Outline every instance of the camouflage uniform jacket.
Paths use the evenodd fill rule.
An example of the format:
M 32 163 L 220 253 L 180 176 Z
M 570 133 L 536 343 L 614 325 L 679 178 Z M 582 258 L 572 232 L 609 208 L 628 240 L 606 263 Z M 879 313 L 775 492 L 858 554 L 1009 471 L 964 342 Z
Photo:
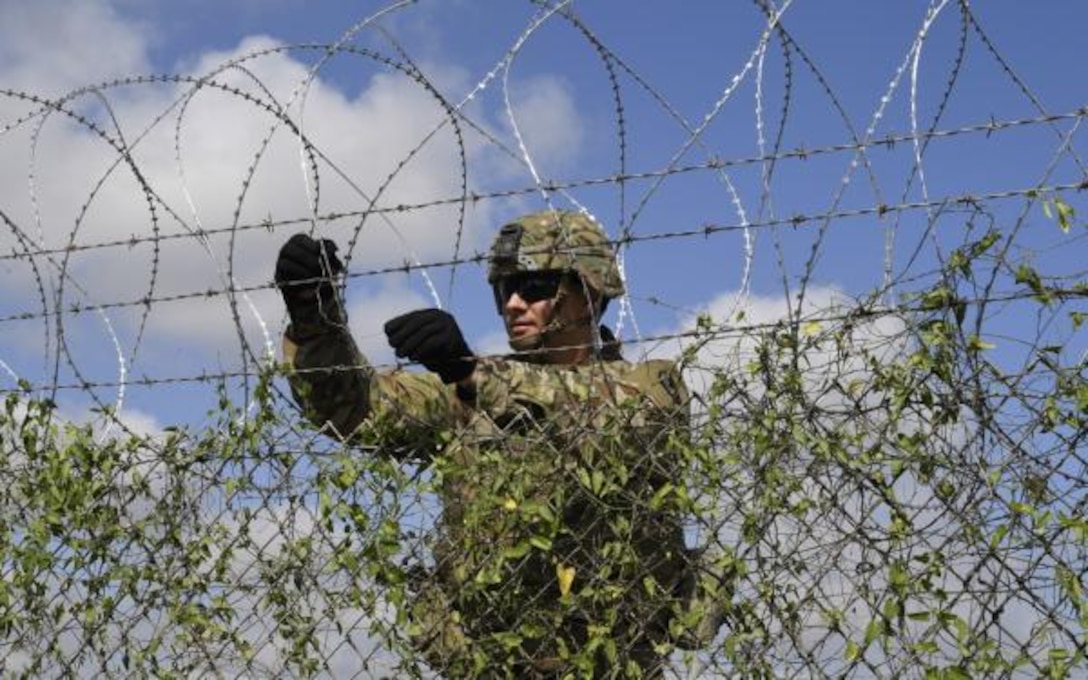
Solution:
M 374 371 L 345 330 L 328 330 L 301 338 L 289 329 L 285 339 L 285 357 L 292 366 L 291 387 L 310 420 L 340 437 L 371 446 L 389 456 L 431 461 L 443 510 L 434 550 L 435 568 L 431 594 L 425 596 L 428 620 L 416 619 L 416 637 L 432 664 L 440 663 L 457 676 L 452 664 L 474 644 L 479 668 L 479 647 L 489 640 L 512 654 L 538 658 L 571 657 L 595 628 L 625 649 L 644 652 L 664 639 L 685 559 L 679 515 L 668 510 L 678 465 L 675 447 L 685 438 L 689 419 L 687 393 L 674 362 L 658 360 L 635 363 L 597 360 L 578 365 L 548 366 L 501 358 L 479 358 L 475 374 L 476 394 L 460 394 L 432 373 Z

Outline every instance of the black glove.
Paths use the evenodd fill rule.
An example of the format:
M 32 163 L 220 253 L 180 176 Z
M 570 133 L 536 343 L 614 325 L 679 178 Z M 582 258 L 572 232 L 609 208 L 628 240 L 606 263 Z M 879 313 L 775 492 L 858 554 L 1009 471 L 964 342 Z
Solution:
M 447 312 L 437 309 L 421 309 L 390 319 L 384 326 L 390 345 L 394 348 L 396 356 L 421 363 L 429 370 L 438 374 L 444 383 L 456 383 L 471 375 L 475 368 L 476 360 L 468 346 L 454 317 Z
M 274 280 L 283 297 L 293 324 L 299 325 L 328 324 L 343 324 L 346 320 L 336 294 L 335 279 L 344 269 L 336 255 L 337 245 L 329 239 L 316 240 L 305 234 L 294 234 L 282 247 L 276 263 Z

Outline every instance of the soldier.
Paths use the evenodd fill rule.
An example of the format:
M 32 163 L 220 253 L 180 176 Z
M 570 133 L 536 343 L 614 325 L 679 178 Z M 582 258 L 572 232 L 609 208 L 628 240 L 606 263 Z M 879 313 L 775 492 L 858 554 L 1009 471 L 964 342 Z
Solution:
M 549 210 L 525 216 L 502 227 L 489 253 L 488 277 L 514 353 L 507 357 L 477 357 L 469 348 L 454 317 L 438 309 L 417 310 L 390 320 L 384 329 L 397 356 L 422 364 L 428 372 L 376 372 L 351 340 L 335 281 L 342 268 L 333 242 L 296 234 L 281 249 L 275 273 L 291 318 L 283 343 L 293 394 L 313 423 L 346 440 L 373 445 L 383 455 L 427 461 L 434 472 L 443 509 L 433 550 L 434 568 L 417 586 L 410 615 L 412 640 L 433 668 L 448 677 L 560 677 L 569 673 L 600 677 L 658 677 L 677 630 L 675 618 L 687 560 L 674 492 L 689 417 L 687 393 L 674 362 L 659 360 L 631 363 L 622 359 L 613 335 L 597 323 L 609 300 L 624 293 L 614 255 L 601 228 L 584 214 Z

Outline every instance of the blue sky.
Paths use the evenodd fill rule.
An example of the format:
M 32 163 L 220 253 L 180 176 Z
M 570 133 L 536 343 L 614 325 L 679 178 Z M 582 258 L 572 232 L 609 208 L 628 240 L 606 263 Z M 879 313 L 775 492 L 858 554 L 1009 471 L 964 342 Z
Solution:
M 306 224 L 318 189 L 318 213 L 361 211 L 388 176 L 395 176 L 378 205 L 446 203 L 367 220 L 319 220 L 316 232 L 346 244 L 355 236 L 349 302 L 359 342 L 378 364 L 392 360 L 377 329 L 393 313 L 438 302 L 458 315 L 479 352 L 503 351 L 502 334 L 478 265 L 432 269 L 437 298 L 420 275 L 363 275 L 410 260 L 437 262 L 482 251 L 502 219 L 545 205 L 536 182 L 574 185 L 548 197 L 559 208 L 582 204 L 615 236 L 685 233 L 710 225 L 727 229 L 712 235 L 636 241 L 624 252 L 632 313 L 610 318 L 628 340 L 682 332 L 696 313 L 710 309 L 721 323 L 742 307 L 754 321 L 778 317 L 802 279 L 824 225 L 810 282 L 814 302 L 865 294 L 883 285 L 888 234 L 894 230 L 889 266 L 894 274 L 928 272 L 937 253 L 964 240 L 962 213 L 944 214 L 927 237 L 925 209 L 808 221 L 800 227 L 742 229 L 745 224 L 1052 185 L 1081 182 L 1076 153 L 1086 151 L 1074 119 L 983 132 L 955 132 L 975 126 L 1071 112 L 1086 103 L 1077 70 L 1088 6 L 1081 1 L 972 3 L 975 20 L 1037 102 L 1033 102 L 970 26 L 958 72 L 962 15 L 956 2 L 832 0 L 780 2 L 781 24 L 818 72 L 791 50 L 788 100 L 782 43 L 761 40 L 768 21 L 755 2 L 625 3 L 581 0 L 565 4 L 615 60 L 616 91 L 595 45 L 564 18 L 529 2 L 500 0 L 423 0 L 415 3 L 266 1 L 0 0 L 0 87 L 11 90 L 0 97 L 0 207 L 11 222 L 0 237 L 3 252 L 28 248 L 17 233 L 48 249 L 137 238 L 137 246 L 76 250 L 59 273 L 59 256 L 0 260 L 3 388 L 20 376 L 39 386 L 95 381 L 100 401 L 117 403 L 152 429 L 179 418 L 198 418 L 213 396 L 205 383 L 116 386 L 141 377 L 161 381 L 245 369 L 275 341 L 284 321 L 277 294 L 267 288 L 277 245 Z M 319 151 L 317 184 L 302 168 L 298 139 L 249 99 L 190 83 L 115 85 L 73 99 L 73 107 L 134 147 L 133 161 L 160 200 L 152 209 L 129 169 L 110 170 L 118 154 L 84 126 L 58 115 L 43 116 L 15 91 L 54 97 L 130 75 L 216 73 L 215 81 L 281 104 Z M 1021 197 L 986 204 L 1008 225 L 1026 210 L 1024 242 L 1043 269 L 1079 273 L 1082 246 Z M 953 132 L 926 147 L 918 180 L 915 147 L 908 141 L 868 149 L 871 177 L 846 145 L 869 130 L 877 138 L 929 129 L 944 102 L 937 130 Z M 412 63 L 451 105 L 463 103 L 461 152 L 440 104 L 417 82 L 371 56 Z M 60 336 L 40 318 L 42 311 L 129 301 L 158 298 L 149 311 L 127 304 L 67 318 Z M 372 56 L 340 52 L 323 63 L 320 49 L 274 50 L 290 45 L 335 43 L 355 27 L 350 43 Z M 780 151 L 812 151 L 778 160 L 765 190 L 761 182 L 770 165 L 743 161 L 771 153 L 785 112 Z M 244 342 L 224 296 L 202 298 L 195 294 L 228 284 L 248 290 L 237 306 Z M 490 197 L 467 203 L 463 224 L 456 207 L 465 163 L 469 191 Z M 221 231 L 205 248 L 185 235 L 199 228 Z M 230 231 L 268 219 L 275 230 L 246 229 Z M 724 173 L 705 169 L 708 160 L 728 163 Z M 622 183 L 605 180 L 621 173 L 637 176 Z M 1081 196 L 1070 192 L 1064 198 L 1079 209 Z

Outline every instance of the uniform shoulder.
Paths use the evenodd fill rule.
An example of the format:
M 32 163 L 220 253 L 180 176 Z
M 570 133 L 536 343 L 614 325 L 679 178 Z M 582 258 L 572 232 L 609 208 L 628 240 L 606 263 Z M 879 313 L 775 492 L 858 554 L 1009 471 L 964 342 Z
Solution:
M 653 359 L 639 362 L 619 361 L 606 364 L 623 381 L 638 388 L 639 391 L 649 396 L 661 406 L 686 403 L 688 393 L 684 384 L 680 367 L 675 361 L 666 359 Z
M 679 375 L 680 371 L 678 364 L 674 361 L 666 359 L 652 359 L 643 361 L 635 362 L 626 361 L 620 362 L 615 362 L 623 365 L 622 371 L 638 376 L 644 376 L 655 379 L 665 375 L 672 374 Z
M 643 366 L 648 370 L 660 373 L 669 372 L 678 372 L 679 368 L 676 361 L 669 359 L 649 359 L 633 365 Z

